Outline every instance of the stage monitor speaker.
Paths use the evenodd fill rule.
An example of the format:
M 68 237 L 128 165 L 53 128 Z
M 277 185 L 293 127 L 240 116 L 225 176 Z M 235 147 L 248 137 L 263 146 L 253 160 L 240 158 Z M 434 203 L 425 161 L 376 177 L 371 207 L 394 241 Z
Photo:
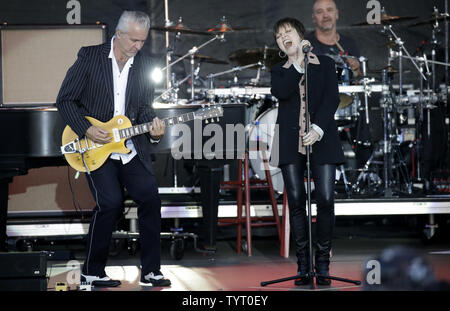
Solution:
M 61 25 L 57 26 L 43 25 L 25 25 L 19 26 L 7 25 L 0 27 L 1 61 L 0 67 L 1 71 L 0 80 L 1 78 L 0 106 L 47 104 L 55 104 L 58 92 L 67 71 L 77 58 L 77 53 L 82 46 L 101 44 L 106 41 L 106 25 Z
M 47 252 L 0 252 L 0 280 L 15 278 L 45 278 L 47 270 Z

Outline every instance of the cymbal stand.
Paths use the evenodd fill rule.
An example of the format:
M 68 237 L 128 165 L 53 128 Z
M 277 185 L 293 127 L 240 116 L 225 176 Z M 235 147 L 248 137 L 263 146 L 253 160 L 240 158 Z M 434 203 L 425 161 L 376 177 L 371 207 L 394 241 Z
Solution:
M 362 81 L 364 89 L 364 102 L 365 116 L 366 124 L 369 125 L 369 106 L 368 101 L 369 93 L 367 92 L 368 84 L 369 80 L 366 78 L 367 74 L 367 58 L 363 56 L 362 55 L 359 59 L 362 65 L 362 69 L 363 77 Z
M 351 187 L 350 191 L 356 193 L 361 192 L 360 182 L 364 180 L 368 182 L 369 189 L 373 185 L 378 185 L 380 178 L 376 175 L 369 172 L 369 168 L 373 161 L 375 154 L 373 152 L 366 162 L 357 178 L 355 182 Z M 365 110 L 365 120 L 364 120 L 366 128 L 368 128 L 370 122 L 369 115 L 369 109 L 368 98 L 371 94 L 369 83 L 372 82 L 367 76 L 367 58 L 362 55 L 359 59 L 362 65 L 362 71 L 363 79 L 360 80 L 363 85 L 364 89 L 364 109 L 360 108 L 359 110 Z M 372 145 L 372 142 L 365 137 L 365 139 L 361 141 L 357 141 L 358 144 L 368 147 Z M 374 151 L 377 147 L 379 146 L 375 146 Z
M 391 84 L 392 84 L 392 80 L 388 78 L 387 70 L 383 70 L 382 75 L 382 82 L 383 86 L 382 93 L 381 105 L 383 109 L 383 150 L 382 148 L 383 156 L 383 183 L 384 187 L 383 191 L 385 197 L 394 197 L 394 192 L 392 188 L 394 183 L 393 178 L 393 164 L 397 162 L 396 169 L 398 174 L 396 175 L 397 179 L 395 183 L 398 187 L 400 184 L 399 179 L 401 176 L 405 183 L 408 193 L 412 194 L 412 183 L 411 183 L 406 165 L 398 146 L 398 141 L 394 140 L 397 136 L 394 132 L 396 128 L 395 110 L 394 107 L 396 98 L 392 95 L 393 91 Z
M 385 25 L 382 31 L 385 32 L 389 31 L 392 35 L 395 40 L 395 42 L 398 46 L 399 44 L 399 50 L 403 50 L 403 51 L 408 57 L 406 58 L 410 59 L 416 69 L 421 75 L 424 80 L 428 80 L 427 79 L 423 73 L 420 70 L 416 62 L 415 62 L 413 56 L 412 58 L 410 54 L 408 51 L 404 46 L 404 42 L 400 39 L 392 29 L 392 25 Z M 391 48 L 390 51 L 391 53 Z
M 385 196 L 392 196 L 392 191 L 389 184 L 392 173 L 392 166 L 393 156 L 397 155 L 399 157 L 400 161 L 398 169 L 404 180 L 407 186 L 408 193 L 412 193 L 412 184 L 409 178 L 409 175 L 397 145 L 392 149 L 392 145 L 393 129 L 393 122 L 396 122 L 395 115 L 393 119 L 391 114 L 396 114 L 396 110 L 391 107 L 388 103 L 396 104 L 397 100 L 393 95 L 393 90 L 391 85 L 391 81 L 389 81 L 389 90 L 383 90 L 383 96 L 382 103 L 384 103 L 383 112 L 384 118 L 384 146 L 383 150 L 384 156 L 384 178 Z M 404 46 L 404 42 L 399 38 L 393 30 L 391 25 L 385 25 L 384 30 L 385 32 L 389 31 L 398 46 L 398 50 L 397 54 L 399 59 L 399 93 L 402 97 L 403 87 L 403 65 L 402 61 L 403 57 L 403 51 L 406 55 L 406 57 L 410 60 L 422 78 L 426 81 L 429 81 L 417 64 L 415 60 Z M 387 83 L 387 74 L 383 72 L 383 84 Z M 390 58 L 394 54 L 392 50 L 390 50 Z M 386 100 L 388 95 L 392 100 Z M 394 150 L 394 154 L 391 154 L 391 149 Z
M 385 197 L 394 197 L 394 191 L 392 187 L 394 183 L 393 178 L 393 163 L 396 162 L 397 178 L 395 184 L 400 186 L 399 178 L 401 177 L 405 184 L 408 193 L 412 193 L 412 184 L 410 180 L 406 165 L 398 146 L 398 142 L 393 140 L 397 136 L 394 132 L 395 126 L 394 109 L 395 97 L 393 96 L 392 83 L 391 79 L 389 79 L 387 69 L 382 70 L 382 97 L 380 101 L 380 105 L 383 110 L 383 141 L 376 144 L 372 154 L 364 166 L 352 188 L 354 192 L 361 192 L 360 184 L 369 171 L 371 164 L 376 164 L 374 158 L 380 154 L 384 157 L 382 163 L 383 175 L 382 183 L 384 187 L 383 192 Z M 380 187 L 380 180 L 376 174 L 369 173 L 369 186 Z
M 264 47 L 264 51 L 263 56 L 262 65 L 258 66 L 257 73 L 256 77 L 253 79 L 251 79 L 251 83 L 254 85 L 258 85 L 260 78 L 261 70 L 266 70 L 266 68 L 267 52 L 268 47 L 266 44 Z
M 256 63 L 255 63 L 243 66 L 238 66 L 234 67 L 231 69 L 221 72 L 212 74 L 208 74 L 207 77 L 209 80 L 209 86 L 211 89 L 214 88 L 214 78 L 220 76 L 231 73 L 235 73 L 243 70 L 246 69 L 257 66 L 261 67 L 264 65 L 260 62 Z

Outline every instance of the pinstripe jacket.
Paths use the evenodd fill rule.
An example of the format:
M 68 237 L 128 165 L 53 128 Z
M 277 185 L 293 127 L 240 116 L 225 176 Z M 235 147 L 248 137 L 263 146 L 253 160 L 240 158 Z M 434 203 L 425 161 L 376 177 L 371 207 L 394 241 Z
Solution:
M 110 41 L 101 45 L 82 47 L 78 53 L 78 57 L 74 64 L 70 67 L 63 82 L 56 100 L 56 105 L 62 118 L 79 137 L 83 137 L 91 124 L 84 116 L 90 116 L 102 122 L 108 122 L 114 115 L 114 103 L 112 65 L 111 60 L 108 56 L 111 49 Z M 133 125 L 151 121 L 156 116 L 151 106 L 154 89 L 150 79 L 150 69 L 151 59 L 138 51 L 129 73 L 125 98 L 125 114 L 130 120 Z M 140 159 L 148 170 L 153 173 L 151 158 L 151 150 L 150 135 L 146 133 L 132 138 L 135 148 Z

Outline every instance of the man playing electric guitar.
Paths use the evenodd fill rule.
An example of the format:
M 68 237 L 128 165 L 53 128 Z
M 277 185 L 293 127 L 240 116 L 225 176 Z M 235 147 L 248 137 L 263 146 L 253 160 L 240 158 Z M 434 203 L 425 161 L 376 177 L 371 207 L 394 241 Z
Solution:
M 150 79 L 151 60 L 140 51 L 147 38 L 151 20 L 146 13 L 134 11 L 125 11 L 120 17 L 115 34 L 110 41 L 100 45 L 81 48 L 76 61 L 68 71 L 59 92 L 56 104 L 62 118 L 80 138 L 86 137 L 98 145 L 107 144 L 114 138 L 107 129 L 92 124 L 86 117 L 90 117 L 104 123 L 116 116 L 125 115 L 133 124 L 152 123 L 146 134 L 134 136 L 126 141 L 126 147 L 131 151 L 125 154 L 114 153 L 97 169 L 87 174 L 89 185 L 97 204 L 92 217 L 87 238 L 86 256 L 80 281 L 99 286 L 112 287 L 120 285 L 120 281 L 111 279 L 106 275 L 105 270 L 112 232 L 118 218 L 122 212 L 124 187 L 138 206 L 139 227 L 141 248 L 141 285 L 168 286 L 172 283 L 162 275 L 160 268 L 161 203 L 151 161 L 152 143 L 156 143 L 165 133 L 165 124 L 156 117 L 151 105 L 153 94 L 153 88 Z M 78 151 L 80 156 L 85 160 L 85 153 Z

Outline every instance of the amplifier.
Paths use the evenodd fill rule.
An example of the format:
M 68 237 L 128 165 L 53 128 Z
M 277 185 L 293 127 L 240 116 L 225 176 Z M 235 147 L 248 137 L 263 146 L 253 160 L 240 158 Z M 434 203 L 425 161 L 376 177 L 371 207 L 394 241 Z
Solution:
M 47 262 L 47 252 L 0 252 L 0 279 L 15 278 L 46 278 Z

